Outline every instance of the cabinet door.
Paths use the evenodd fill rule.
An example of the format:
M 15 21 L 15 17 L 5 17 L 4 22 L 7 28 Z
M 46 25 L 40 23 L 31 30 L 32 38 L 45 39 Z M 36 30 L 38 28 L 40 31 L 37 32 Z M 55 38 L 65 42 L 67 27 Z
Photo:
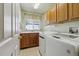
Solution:
M 50 24 L 51 16 L 51 12 L 50 9 L 47 13 L 47 19 L 49 22 Z
M 51 9 L 51 15 L 50 24 L 56 23 L 56 4 L 55 7 Z
M 24 45 L 25 37 L 24 39 L 23 35 L 21 35 L 20 44 L 20 48 L 25 48 L 25 43 Z
M 24 37 L 25 40 L 24 41 L 25 46 L 27 47 L 31 46 L 29 45 L 30 41 L 29 43 L 30 39 L 29 41 L 29 35 L 27 34 L 25 34 Z
M 73 11 L 72 9 L 73 13 L 72 15 L 74 19 L 75 18 L 79 17 L 79 3 L 73 3 L 72 5 Z
M 69 15 L 69 20 L 73 19 L 72 18 L 72 12 L 73 14 L 72 9 L 72 3 L 70 3 L 68 4 L 69 8 L 69 13 L 68 11 Z
M 46 16 L 46 20 L 47 24 L 50 24 L 51 14 L 50 16 L 51 12 L 49 11 L 47 11 Z
M 39 44 L 39 34 L 37 33 L 24 33 L 19 35 L 23 38 L 20 39 L 20 48 L 32 47 L 40 45 Z
M 44 19 L 45 25 L 48 24 L 47 15 L 47 13 L 44 14 Z
M 34 46 L 38 46 L 39 44 L 39 34 L 37 33 L 29 33 L 29 43 L 30 47 Z
M 39 33 L 35 33 L 34 36 L 34 46 L 38 46 L 39 44 Z
M 28 34 L 21 34 L 22 39 L 21 37 L 20 42 L 20 48 L 24 48 L 29 47 L 29 41 Z
M 50 10 L 48 11 L 44 14 L 45 19 L 45 23 L 48 24 L 50 24 L 51 16 L 51 11 Z
M 29 33 L 28 35 L 29 39 L 29 45 L 30 47 L 34 46 L 33 41 L 34 41 L 34 37 L 35 37 L 33 33 Z
M 65 2 L 64 4 L 60 3 L 61 4 L 57 4 L 57 22 L 61 22 L 67 20 L 67 4 Z

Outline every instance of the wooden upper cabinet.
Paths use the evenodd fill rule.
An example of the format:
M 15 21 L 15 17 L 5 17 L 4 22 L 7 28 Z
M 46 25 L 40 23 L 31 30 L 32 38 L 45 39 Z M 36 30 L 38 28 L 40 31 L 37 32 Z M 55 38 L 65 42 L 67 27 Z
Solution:
M 69 3 L 68 6 L 69 10 L 68 8 L 69 12 L 68 11 L 69 16 L 69 20 L 73 19 L 72 18 L 72 12 L 73 14 L 72 9 L 72 3 Z
M 49 23 L 48 18 L 48 14 L 46 13 L 42 16 L 44 16 L 44 20 L 45 24 L 48 24 Z
M 54 7 L 47 12 L 45 13 L 46 23 L 49 24 L 57 23 L 67 21 L 77 20 L 73 18 L 79 18 L 79 3 L 59 3 L 55 5 L 55 7 Z
M 55 7 L 46 12 L 44 15 L 45 19 L 44 17 L 46 23 L 49 24 L 57 23 L 56 22 L 56 5 Z
M 68 20 L 67 19 L 67 10 L 68 12 L 67 7 L 67 3 L 61 3 L 57 4 L 57 22 L 60 22 Z
M 75 18 L 79 17 L 79 3 L 73 3 L 72 6 L 73 15 L 72 13 L 73 18 Z
M 77 3 L 70 3 L 68 4 L 69 6 L 69 20 L 76 20 L 73 18 L 78 18 L 79 16 L 79 4 Z
M 51 12 L 50 9 L 47 13 L 47 20 L 48 24 L 50 24 L 51 16 Z
M 48 11 L 44 14 L 44 19 L 46 24 L 50 24 L 51 15 L 51 11 L 50 10 Z
M 56 4 L 55 7 L 51 9 L 51 15 L 50 24 L 56 23 L 56 12 L 57 8 L 56 10 Z

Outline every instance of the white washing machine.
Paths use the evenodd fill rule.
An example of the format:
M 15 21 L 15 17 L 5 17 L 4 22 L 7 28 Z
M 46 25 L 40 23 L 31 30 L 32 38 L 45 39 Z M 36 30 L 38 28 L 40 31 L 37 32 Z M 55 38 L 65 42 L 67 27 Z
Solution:
M 78 56 L 79 54 L 79 43 L 72 40 L 65 40 L 65 38 L 59 39 L 61 38 L 57 37 L 46 36 L 47 40 L 46 38 L 46 56 Z

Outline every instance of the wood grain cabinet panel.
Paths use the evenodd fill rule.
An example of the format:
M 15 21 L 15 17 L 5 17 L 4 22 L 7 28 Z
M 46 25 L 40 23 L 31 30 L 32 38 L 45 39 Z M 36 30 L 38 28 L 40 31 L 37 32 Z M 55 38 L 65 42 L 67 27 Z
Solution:
M 44 13 L 43 17 L 45 24 L 48 24 L 49 23 L 47 17 L 47 13 Z
M 50 24 L 56 23 L 56 3 L 55 5 L 54 3 L 55 7 L 53 8 L 52 8 L 45 13 L 44 16 L 45 22 L 47 25 Z
M 79 17 L 79 3 L 73 3 L 72 6 L 72 10 L 73 12 L 72 17 L 75 18 Z
M 20 39 L 20 48 L 24 48 L 37 46 L 39 45 L 38 41 L 39 43 L 39 33 L 22 33 L 19 35 L 23 38 Z
M 39 44 L 39 40 L 36 39 L 39 39 L 39 33 L 35 34 L 36 37 L 34 37 L 34 41 L 33 41 L 35 46 L 38 46 Z
M 68 8 L 69 13 L 68 11 L 69 16 L 69 20 L 73 19 L 72 18 L 72 12 L 73 14 L 72 7 L 72 3 L 69 3 L 68 6 L 69 10 Z
M 57 22 L 60 22 L 68 20 L 67 19 L 67 4 L 65 3 L 61 3 L 57 4 Z
M 78 20 L 73 18 L 79 18 L 79 3 L 58 3 L 55 5 L 56 6 L 46 12 L 44 15 L 45 17 L 45 23 L 50 24 L 48 25 L 55 23 L 60 23 L 66 21 L 66 22 L 74 20 Z
M 57 13 L 56 15 L 57 8 L 56 10 L 56 4 L 55 7 L 51 9 L 51 15 L 50 24 L 56 23 L 57 15 L 56 17 Z
M 79 3 L 70 3 L 68 4 L 69 6 L 69 20 L 76 20 L 73 18 L 79 18 Z
M 51 11 L 49 10 L 48 12 L 47 10 L 46 17 L 47 24 L 50 24 L 51 16 Z
M 22 48 L 29 47 L 29 44 L 28 35 L 24 35 L 26 34 L 20 36 L 22 37 L 20 40 L 20 47 Z

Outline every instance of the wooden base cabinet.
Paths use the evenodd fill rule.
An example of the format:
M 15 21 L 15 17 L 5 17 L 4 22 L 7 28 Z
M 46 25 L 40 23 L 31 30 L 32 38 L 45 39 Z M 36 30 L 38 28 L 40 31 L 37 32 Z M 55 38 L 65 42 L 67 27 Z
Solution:
M 39 46 L 39 33 L 21 33 L 20 36 L 21 36 L 20 43 L 20 47 L 21 49 L 24 48 L 30 47 Z

